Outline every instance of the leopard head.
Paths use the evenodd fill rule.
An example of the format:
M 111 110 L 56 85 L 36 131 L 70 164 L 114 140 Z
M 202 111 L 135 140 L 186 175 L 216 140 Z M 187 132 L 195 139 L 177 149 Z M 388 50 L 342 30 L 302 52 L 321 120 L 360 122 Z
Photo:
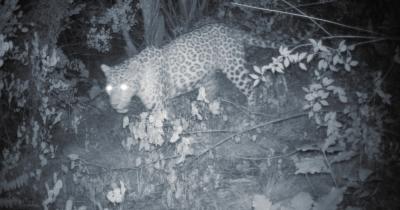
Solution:
M 107 84 L 105 88 L 106 91 L 109 96 L 111 105 L 117 112 L 122 113 L 126 113 L 132 97 L 136 95 L 140 88 L 139 81 L 135 72 L 129 69 L 130 65 L 124 65 L 124 64 L 113 67 L 111 67 L 103 64 L 100 66 L 105 75 L 107 80 Z

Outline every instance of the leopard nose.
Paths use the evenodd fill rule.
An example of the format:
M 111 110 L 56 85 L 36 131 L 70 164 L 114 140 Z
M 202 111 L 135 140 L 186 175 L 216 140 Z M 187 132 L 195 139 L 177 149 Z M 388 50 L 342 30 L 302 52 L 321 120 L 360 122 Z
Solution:
M 111 103 L 111 105 L 113 108 L 114 109 L 119 113 L 124 113 L 128 112 L 128 109 L 120 104 L 116 103 Z

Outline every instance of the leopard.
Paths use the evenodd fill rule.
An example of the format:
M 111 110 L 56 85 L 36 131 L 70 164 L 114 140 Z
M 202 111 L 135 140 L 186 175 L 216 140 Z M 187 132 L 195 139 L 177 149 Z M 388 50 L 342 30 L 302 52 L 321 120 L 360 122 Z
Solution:
M 139 53 L 121 63 L 114 66 L 109 66 L 103 63 L 100 67 L 106 77 L 107 82 L 105 89 L 109 96 L 111 106 L 119 113 L 126 113 L 131 102 L 133 96 L 137 96 L 147 109 L 152 109 L 157 106 L 161 106 L 167 100 L 191 91 L 198 88 L 219 71 L 226 75 L 227 79 L 232 82 L 237 89 L 246 96 L 251 101 L 253 90 L 252 80 L 249 76 L 250 70 L 246 67 L 245 50 L 247 46 L 253 46 L 266 48 L 271 47 L 271 43 L 246 31 L 219 23 L 215 23 L 202 26 L 178 37 L 162 47 L 148 46 Z

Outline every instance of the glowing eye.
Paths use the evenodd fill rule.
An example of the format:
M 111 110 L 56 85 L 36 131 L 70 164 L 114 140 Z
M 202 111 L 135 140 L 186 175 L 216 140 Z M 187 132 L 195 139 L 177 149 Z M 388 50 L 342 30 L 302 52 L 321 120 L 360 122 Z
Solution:
M 129 87 L 125 84 L 121 84 L 120 87 L 121 90 L 127 90 L 128 88 Z
M 107 90 L 105 91 L 110 91 L 114 88 L 110 85 L 107 85 L 105 89 Z

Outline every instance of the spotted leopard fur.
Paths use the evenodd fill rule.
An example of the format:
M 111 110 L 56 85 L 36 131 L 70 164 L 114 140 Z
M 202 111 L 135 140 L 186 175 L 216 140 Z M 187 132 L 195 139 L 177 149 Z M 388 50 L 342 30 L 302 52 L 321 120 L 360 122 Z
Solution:
M 148 47 L 132 58 L 119 65 L 112 67 L 107 66 L 103 64 L 101 67 L 107 79 L 107 84 L 106 89 L 110 97 L 110 101 L 113 108 L 121 113 L 127 112 L 130 101 L 133 96 L 138 96 L 146 107 L 150 109 L 168 99 L 190 91 L 198 87 L 219 68 L 235 86 L 244 94 L 249 97 L 251 96 L 252 88 L 251 80 L 248 75 L 249 71 L 245 68 L 245 45 L 253 45 L 261 47 L 268 47 L 268 44 L 262 40 L 254 37 L 243 31 L 231 28 L 222 24 L 211 24 L 200 28 L 189 33 L 183 35 L 161 48 Z

